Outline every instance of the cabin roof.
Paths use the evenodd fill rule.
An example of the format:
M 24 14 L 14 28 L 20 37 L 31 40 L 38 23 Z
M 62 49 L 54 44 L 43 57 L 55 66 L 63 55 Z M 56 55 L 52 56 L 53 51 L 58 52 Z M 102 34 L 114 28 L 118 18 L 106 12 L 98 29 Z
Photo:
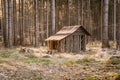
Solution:
M 84 29 L 81 25 L 78 25 L 74 26 L 66 26 L 64 27 L 54 35 L 49 37 L 49 38 L 46 39 L 46 41 L 53 40 L 61 40 L 65 38 L 73 33 L 80 28 L 85 32 L 85 34 L 89 36 L 91 34 L 89 32 Z

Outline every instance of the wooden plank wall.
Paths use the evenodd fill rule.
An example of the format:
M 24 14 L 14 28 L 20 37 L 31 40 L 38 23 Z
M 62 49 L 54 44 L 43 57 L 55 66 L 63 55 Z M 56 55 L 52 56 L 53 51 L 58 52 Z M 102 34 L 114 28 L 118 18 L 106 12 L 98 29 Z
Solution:
M 60 41 L 57 41 L 57 44 L 56 45 L 57 45 L 57 50 L 61 52 L 80 52 L 81 50 L 85 50 L 86 49 L 86 42 L 85 42 L 85 33 L 82 31 L 81 30 L 78 30 L 71 35 Z M 52 41 L 49 41 L 49 48 L 52 49 Z M 83 39 L 82 39 L 82 36 L 83 36 Z M 82 40 L 84 40 L 82 41 Z
M 52 41 L 49 41 L 49 49 L 52 49 Z
M 76 36 L 76 42 L 77 44 L 76 47 L 78 53 L 80 51 L 79 44 L 80 43 L 79 39 L 79 35 Z
M 66 51 L 69 52 L 70 52 L 70 48 L 71 42 L 70 41 L 70 37 L 69 37 L 67 38 L 66 39 Z
M 60 41 L 57 41 L 57 49 L 59 53 L 60 51 Z
M 70 38 L 70 43 L 69 48 L 70 46 L 70 52 L 72 52 L 73 46 L 73 39 L 71 35 Z
M 85 41 L 85 37 L 82 38 L 84 39 L 81 39 L 81 35 L 72 35 L 66 38 L 61 41 L 60 42 L 60 51 L 63 52 L 79 52 L 82 50 L 80 49 L 85 50 L 85 45 L 86 47 Z M 84 40 L 82 41 L 80 40 Z M 82 42 L 82 43 L 81 44 L 81 42 Z
M 79 48 L 81 51 L 81 35 L 79 35 Z
M 62 43 L 63 45 L 63 40 L 61 40 L 60 43 L 60 52 L 64 51 L 63 50 L 63 46 Z
M 86 49 L 86 45 L 85 34 L 83 37 L 83 51 L 87 50 Z
M 63 44 L 63 40 L 60 41 L 60 47 L 61 45 L 60 50 L 62 53 L 63 51 L 64 46 L 63 48 L 64 45 Z
M 61 47 L 60 50 L 61 48 L 61 52 L 65 52 L 66 50 L 65 51 L 66 47 L 66 40 L 64 38 L 63 41 L 62 39 L 60 43 Z

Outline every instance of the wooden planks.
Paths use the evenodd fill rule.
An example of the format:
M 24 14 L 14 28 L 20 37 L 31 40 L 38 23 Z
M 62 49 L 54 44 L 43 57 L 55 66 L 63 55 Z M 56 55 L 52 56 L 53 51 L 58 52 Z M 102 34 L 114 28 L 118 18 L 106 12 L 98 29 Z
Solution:
M 80 29 L 76 30 L 75 32 L 61 40 L 49 40 L 49 47 L 51 50 L 54 49 L 59 51 L 60 52 L 73 52 L 77 53 L 81 51 L 81 50 L 84 51 L 85 51 L 86 47 L 86 39 L 85 35 L 87 35 L 82 31 L 84 30 L 78 30 Z

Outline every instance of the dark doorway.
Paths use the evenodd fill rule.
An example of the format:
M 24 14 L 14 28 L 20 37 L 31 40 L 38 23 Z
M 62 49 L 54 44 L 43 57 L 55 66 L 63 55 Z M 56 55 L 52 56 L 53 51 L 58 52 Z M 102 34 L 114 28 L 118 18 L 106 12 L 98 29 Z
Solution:
M 80 50 L 84 51 L 85 49 L 85 35 L 79 35 L 79 50 Z
M 81 50 L 84 51 L 85 49 L 85 35 L 81 35 Z
M 53 41 L 52 43 L 53 49 L 57 49 L 57 41 Z

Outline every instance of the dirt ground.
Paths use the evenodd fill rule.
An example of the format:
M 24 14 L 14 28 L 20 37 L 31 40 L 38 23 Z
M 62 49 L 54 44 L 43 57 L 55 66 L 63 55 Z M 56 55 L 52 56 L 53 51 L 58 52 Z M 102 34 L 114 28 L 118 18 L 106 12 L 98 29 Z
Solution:
M 45 47 L 36 48 L 26 47 L 22 47 L 10 49 L 1 49 L 0 52 L 0 80 L 120 80 L 120 52 L 114 49 L 115 48 L 107 49 L 102 49 L 98 46 L 89 46 L 85 52 L 73 53 L 61 53 L 55 52 L 52 54 L 47 54 L 48 49 Z M 114 57 L 112 56 L 116 56 Z M 117 59 L 116 57 L 117 56 Z

